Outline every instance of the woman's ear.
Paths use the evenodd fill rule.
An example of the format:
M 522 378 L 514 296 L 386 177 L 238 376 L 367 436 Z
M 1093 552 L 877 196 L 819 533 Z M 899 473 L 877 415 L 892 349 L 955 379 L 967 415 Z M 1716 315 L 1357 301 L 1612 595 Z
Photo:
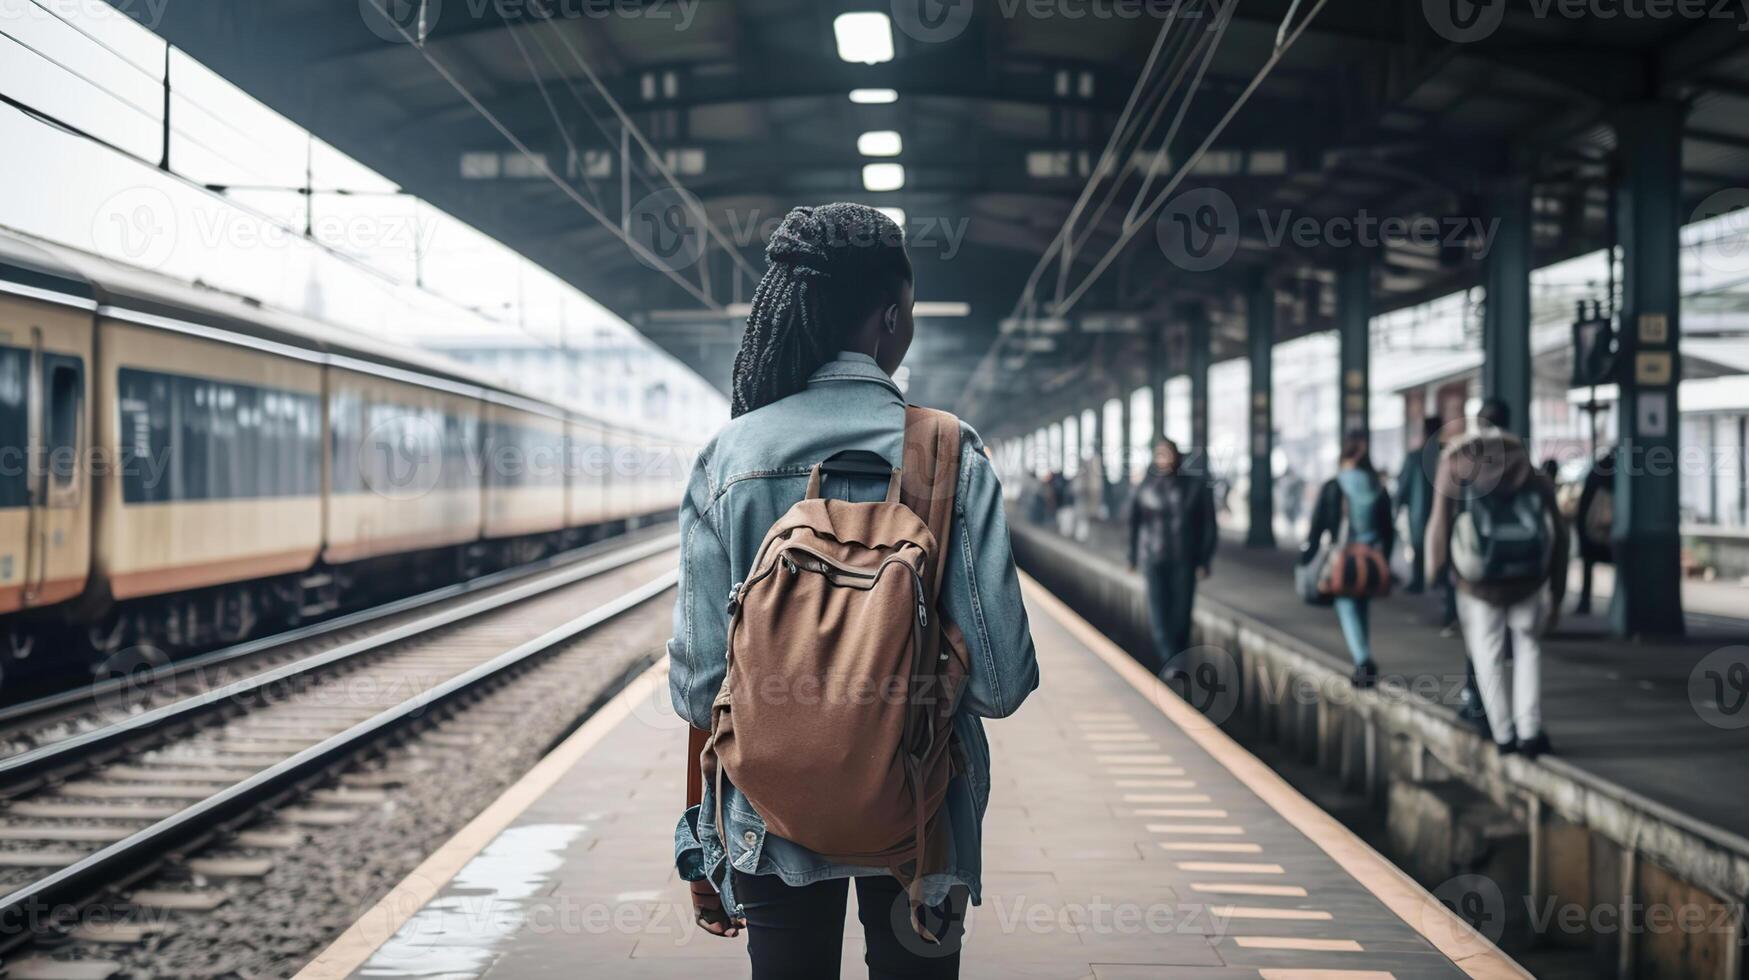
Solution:
M 886 331 L 890 334 L 895 333 L 897 328 L 898 308 L 896 304 L 887 306 L 884 316 L 884 326 Z

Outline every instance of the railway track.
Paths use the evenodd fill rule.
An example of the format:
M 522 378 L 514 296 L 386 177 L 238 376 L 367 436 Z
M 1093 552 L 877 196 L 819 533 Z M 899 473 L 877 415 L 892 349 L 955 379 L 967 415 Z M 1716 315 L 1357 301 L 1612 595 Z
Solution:
M 342 767 L 533 671 L 598 628 L 666 593 L 676 582 L 674 541 L 667 535 L 464 602 L 0 762 L 0 951 L 37 938 L 56 937 L 78 922 L 83 906 L 101 896 L 116 895 L 166 861 L 181 861 L 207 879 L 264 874 L 260 849 L 286 845 L 284 827 L 344 822 L 347 807 L 383 802 L 384 794 L 367 779 L 317 789 Z M 122 907 L 198 908 L 199 893 L 171 893 L 129 897 Z M 514 709 L 499 708 L 483 726 L 515 724 Z
M 0 760 L 112 723 L 120 717 L 157 707 L 247 676 L 266 667 L 292 662 L 373 635 L 374 631 L 408 622 L 432 610 L 570 572 L 588 562 L 592 571 L 607 571 L 616 563 L 656 553 L 674 538 L 670 527 L 654 532 L 634 532 L 525 564 L 197 655 L 173 660 L 156 660 L 148 654 L 118 660 L 109 676 L 0 708 Z

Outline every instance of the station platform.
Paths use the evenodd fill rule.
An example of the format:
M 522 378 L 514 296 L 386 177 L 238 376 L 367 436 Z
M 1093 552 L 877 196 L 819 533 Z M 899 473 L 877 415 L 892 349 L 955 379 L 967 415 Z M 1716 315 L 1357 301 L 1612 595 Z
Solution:
M 1702 662 L 1712 657 L 1728 675 L 1730 648 L 1749 642 L 1749 619 L 1728 617 L 1724 590 L 1739 591 L 1737 616 L 1749 616 L 1749 588 L 1698 582 L 1708 612 L 1690 615 L 1687 636 L 1625 640 L 1610 636 L 1608 617 L 1610 575 L 1602 566 L 1591 615 L 1564 614 L 1543 644 L 1543 717 L 1555 750 L 1543 763 L 1601 787 L 1606 785 L 1748 841 L 1749 813 L 1735 797 L 1715 791 L 1718 785 L 1749 785 L 1749 726 L 1711 704 Z M 1293 639 L 1298 650 L 1345 674 L 1353 665 L 1332 609 L 1304 604 L 1292 590 L 1296 550 L 1251 549 L 1224 535 L 1209 578 L 1198 586 L 1205 621 L 1248 624 Z M 1431 590 L 1420 597 L 1399 592 L 1370 606 L 1372 650 L 1386 686 L 1395 685 L 1441 717 L 1454 718 L 1468 657 L 1461 634 L 1440 635 L 1437 598 Z M 1110 525 L 1099 527 L 1088 543 L 1073 542 L 1099 558 L 1106 575 L 1141 582 L 1123 567 L 1122 534 Z M 1072 544 L 1050 531 L 1027 528 L 1018 533 Z M 1568 610 L 1572 609 L 1577 565 L 1569 576 Z
M 1160 977 L 1337 980 L 1525 975 L 1508 957 L 1166 688 L 1047 591 L 1029 579 L 1025 592 L 1041 663 L 1042 685 L 1014 717 L 989 724 L 994 764 L 992 801 L 986 821 L 984 903 L 969 916 L 962 977 L 1119 980 Z M 666 675 L 660 665 L 643 675 L 382 900 L 298 975 L 306 980 L 349 977 L 632 978 L 748 975 L 743 941 L 711 937 L 692 925 L 686 887 L 672 870 L 671 839 L 683 796 L 684 726 L 666 705 Z M 864 975 L 857 916 L 847 915 L 843 977 Z

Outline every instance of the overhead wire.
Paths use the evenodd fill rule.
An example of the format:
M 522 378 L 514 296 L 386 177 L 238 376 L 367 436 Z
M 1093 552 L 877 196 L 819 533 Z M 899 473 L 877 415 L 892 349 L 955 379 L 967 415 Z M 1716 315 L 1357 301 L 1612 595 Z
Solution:
M 711 310 L 718 313 L 727 312 L 711 296 L 671 269 L 645 247 L 627 234 L 600 209 L 580 194 L 574 186 L 554 173 L 544 156 L 535 152 L 488 107 L 482 100 L 396 21 L 382 5 L 383 0 L 367 0 L 446 83 L 450 85 L 475 111 L 537 170 L 585 213 L 607 229 L 633 252 Z

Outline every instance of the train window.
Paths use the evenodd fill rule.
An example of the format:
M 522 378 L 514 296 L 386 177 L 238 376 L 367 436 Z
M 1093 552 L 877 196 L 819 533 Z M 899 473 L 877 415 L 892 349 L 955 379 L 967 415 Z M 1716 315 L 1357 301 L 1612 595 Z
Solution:
M 124 499 L 128 504 L 285 496 L 307 496 L 319 493 L 321 472 L 320 403 L 316 396 L 306 393 L 122 367 L 119 374 Z
M 72 497 L 55 502 L 70 505 L 77 502 L 77 489 L 80 422 L 83 405 L 83 381 L 82 362 L 77 359 L 58 355 L 45 355 L 44 364 L 47 377 L 43 436 L 51 493 Z
M 30 355 L 26 349 L 15 347 L 0 347 L 0 508 L 26 507 L 29 502 L 29 485 L 27 469 L 23 464 L 27 460 L 28 422 L 28 375 Z

